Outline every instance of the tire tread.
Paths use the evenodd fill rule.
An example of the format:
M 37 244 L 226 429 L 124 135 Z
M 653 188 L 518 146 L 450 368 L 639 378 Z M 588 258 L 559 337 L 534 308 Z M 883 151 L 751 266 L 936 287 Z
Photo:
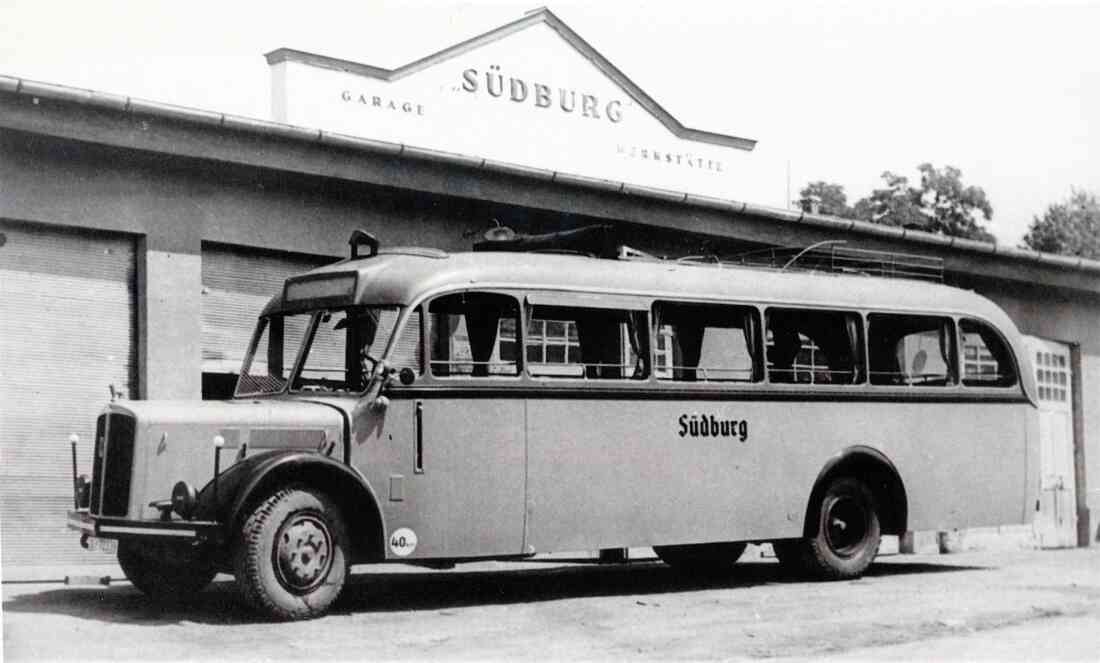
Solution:
M 254 610 L 280 621 L 298 620 L 320 616 L 326 612 L 331 602 L 316 604 L 304 599 L 291 608 L 278 602 L 265 588 L 266 581 L 263 576 L 264 564 L 270 564 L 270 560 L 262 559 L 263 543 L 265 528 L 281 505 L 295 496 L 303 493 L 317 500 L 322 506 L 321 510 L 332 520 L 340 521 L 336 528 L 343 527 L 338 508 L 325 494 L 300 484 L 292 484 L 279 489 L 263 500 L 247 517 L 241 529 L 240 537 L 235 547 L 234 562 L 238 585 L 245 603 Z M 341 532 L 333 532 L 334 537 L 345 538 Z M 347 564 L 341 572 L 346 577 Z

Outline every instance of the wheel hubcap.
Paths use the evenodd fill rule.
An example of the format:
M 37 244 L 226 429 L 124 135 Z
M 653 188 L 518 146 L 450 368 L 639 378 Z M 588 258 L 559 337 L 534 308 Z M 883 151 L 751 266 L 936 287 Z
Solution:
M 331 536 L 325 523 L 317 517 L 307 514 L 298 514 L 288 520 L 278 532 L 275 552 L 277 569 L 280 582 L 288 589 L 297 593 L 306 592 L 321 584 L 327 576 L 332 564 L 332 547 Z
M 850 497 L 839 497 L 830 506 L 826 514 L 826 524 L 825 531 L 829 546 L 835 553 L 841 556 L 850 556 L 857 553 L 861 547 L 866 537 L 868 528 L 868 514 L 863 504 L 859 501 Z

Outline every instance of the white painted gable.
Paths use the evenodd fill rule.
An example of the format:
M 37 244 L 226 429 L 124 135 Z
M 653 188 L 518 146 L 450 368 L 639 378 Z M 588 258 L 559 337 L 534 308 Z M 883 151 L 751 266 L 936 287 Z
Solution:
M 525 19 L 481 38 L 470 48 L 457 47 L 392 71 L 288 51 L 276 51 L 284 57 L 272 58 L 274 120 L 290 124 L 611 181 L 737 199 L 738 185 L 750 162 L 752 141 L 683 128 L 628 81 L 623 83 L 608 75 L 606 60 L 588 57 L 550 22 Z

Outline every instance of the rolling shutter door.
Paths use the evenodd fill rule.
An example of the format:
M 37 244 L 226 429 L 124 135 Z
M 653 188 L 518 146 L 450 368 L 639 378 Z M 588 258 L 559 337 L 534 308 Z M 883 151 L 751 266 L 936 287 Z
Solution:
M 79 233 L 0 221 L 0 380 L 0 525 L 3 565 L 100 564 L 114 562 L 113 556 L 82 550 L 77 532 L 67 529 L 65 511 L 72 509 L 71 458 L 68 436 L 74 432 L 80 436 L 78 471 L 90 475 L 96 416 L 110 397 L 109 384 L 128 396 L 134 393 L 135 312 L 134 301 L 135 256 L 133 239 L 111 235 Z
M 281 291 L 286 278 L 338 260 L 331 257 L 265 252 L 221 245 L 204 244 L 202 256 L 202 347 L 204 382 L 204 397 L 229 397 L 260 313 L 271 297 Z M 210 378 L 234 375 L 219 382 Z

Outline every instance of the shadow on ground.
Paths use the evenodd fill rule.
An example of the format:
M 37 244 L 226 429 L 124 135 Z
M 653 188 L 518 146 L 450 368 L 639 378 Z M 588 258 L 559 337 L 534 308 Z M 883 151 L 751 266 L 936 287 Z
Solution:
M 578 564 L 589 560 L 554 560 L 552 567 L 545 561 L 531 562 L 531 567 L 505 570 L 388 572 L 378 570 L 354 575 L 332 613 L 338 615 L 379 612 L 422 611 L 485 605 L 523 603 L 600 596 L 642 596 L 684 591 L 746 588 L 767 584 L 808 582 L 785 574 L 776 563 L 765 561 L 741 563 L 722 575 L 695 575 L 682 573 L 657 562 L 636 562 L 624 565 Z M 185 622 L 219 624 L 254 623 L 258 618 L 241 604 L 233 582 L 216 582 L 186 605 L 156 606 L 128 584 L 109 587 L 48 589 L 38 592 L 19 593 L 3 603 L 3 610 L 11 614 L 59 614 L 96 621 L 150 625 Z M 938 563 L 908 563 L 891 561 L 874 565 L 866 576 L 875 577 L 981 570 L 985 567 Z

